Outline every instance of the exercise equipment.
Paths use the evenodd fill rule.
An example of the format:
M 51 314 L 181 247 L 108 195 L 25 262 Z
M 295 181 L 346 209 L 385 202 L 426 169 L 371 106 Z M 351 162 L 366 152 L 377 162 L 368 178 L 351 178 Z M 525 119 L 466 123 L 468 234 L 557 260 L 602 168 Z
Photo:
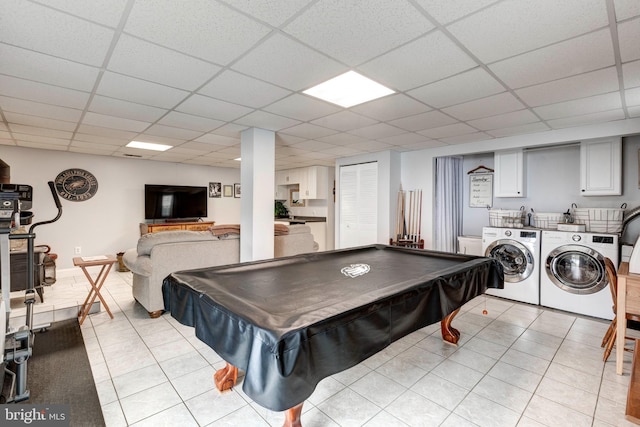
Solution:
M 30 226 L 26 234 L 10 234 L 18 226 L 31 224 L 33 214 L 27 210 L 32 207 L 32 197 L 33 191 L 31 186 L 19 184 L 0 184 L 0 286 L 1 290 L 0 305 L 0 325 L 4 325 L 4 338 L 0 340 L 0 364 L 2 375 L 2 389 L 0 395 L 0 403 L 20 402 L 29 399 L 30 395 L 27 385 L 27 362 L 32 353 L 34 335 L 33 330 L 33 305 L 35 301 L 34 276 L 34 246 L 35 236 L 34 229 L 38 226 L 55 222 L 62 216 L 62 207 L 53 183 L 51 180 L 48 184 L 58 212 L 54 219 L 35 223 Z M 15 328 L 10 328 L 10 243 L 11 239 L 27 239 L 27 268 L 25 298 L 26 311 L 25 324 Z

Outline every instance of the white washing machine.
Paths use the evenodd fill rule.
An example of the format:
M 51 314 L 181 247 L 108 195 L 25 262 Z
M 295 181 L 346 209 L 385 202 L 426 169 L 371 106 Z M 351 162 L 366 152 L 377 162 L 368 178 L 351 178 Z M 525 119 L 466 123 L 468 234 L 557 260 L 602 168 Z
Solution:
M 541 235 L 541 229 L 525 228 L 504 228 L 484 227 L 482 237 L 482 251 L 485 256 L 494 258 L 500 261 L 504 270 L 504 289 L 488 289 L 486 293 L 500 297 L 537 305 L 540 304 L 539 293 Z
M 612 307 L 613 303 L 605 269 L 604 258 L 609 257 L 617 268 L 619 260 L 619 236 L 615 234 L 604 234 L 584 232 L 550 231 L 545 229 L 542 234 L 542 257 L 543 263 L 540 280 L 540 304 L 547 307 L 555 308 L 575 313 L 611 320 L 614 315 Z

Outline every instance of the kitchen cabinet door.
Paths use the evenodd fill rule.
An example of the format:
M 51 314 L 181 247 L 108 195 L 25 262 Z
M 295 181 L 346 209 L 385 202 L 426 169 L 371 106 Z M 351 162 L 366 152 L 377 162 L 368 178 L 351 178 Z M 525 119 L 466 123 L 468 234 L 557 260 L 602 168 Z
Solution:
M 494 193 L 494 197 L 525 197 L 524 184 L 525 184 L 524 155 L 523 151 L 519 149 L 520 150 L 500 151 L 494 153 L 494 166 L 495 172 Z
M 622 195 L 622 143 L 621 138 L 605 138 L 586 141 L 582 141 L 580 145 L 581 165 L 580 163 L 581 183 L 580 194 L 584 196 Z

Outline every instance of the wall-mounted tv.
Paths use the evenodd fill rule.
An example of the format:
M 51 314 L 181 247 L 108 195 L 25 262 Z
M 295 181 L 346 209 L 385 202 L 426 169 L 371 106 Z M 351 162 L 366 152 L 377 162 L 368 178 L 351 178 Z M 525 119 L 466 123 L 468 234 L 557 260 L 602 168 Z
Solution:
M 208 213 L 207 205 L 208 187 L 168 185 L 159 185 L 145 184 L 145 219 L 151 220 L 160 219 L 170 220 L 171 219 L 195 219 L 207 217 Z

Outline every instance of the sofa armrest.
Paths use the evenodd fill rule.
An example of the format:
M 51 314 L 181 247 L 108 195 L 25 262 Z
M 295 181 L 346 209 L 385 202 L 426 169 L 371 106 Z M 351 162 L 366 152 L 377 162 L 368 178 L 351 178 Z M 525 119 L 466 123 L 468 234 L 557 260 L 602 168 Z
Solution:
M 125 251 L 122 258 L 125 266 L 134 273 L 140 275 L 147 277 L 151 276 L 153 267 L 151 259 L 149 255 L 139 255 L 136 248 L 132 248 Z

